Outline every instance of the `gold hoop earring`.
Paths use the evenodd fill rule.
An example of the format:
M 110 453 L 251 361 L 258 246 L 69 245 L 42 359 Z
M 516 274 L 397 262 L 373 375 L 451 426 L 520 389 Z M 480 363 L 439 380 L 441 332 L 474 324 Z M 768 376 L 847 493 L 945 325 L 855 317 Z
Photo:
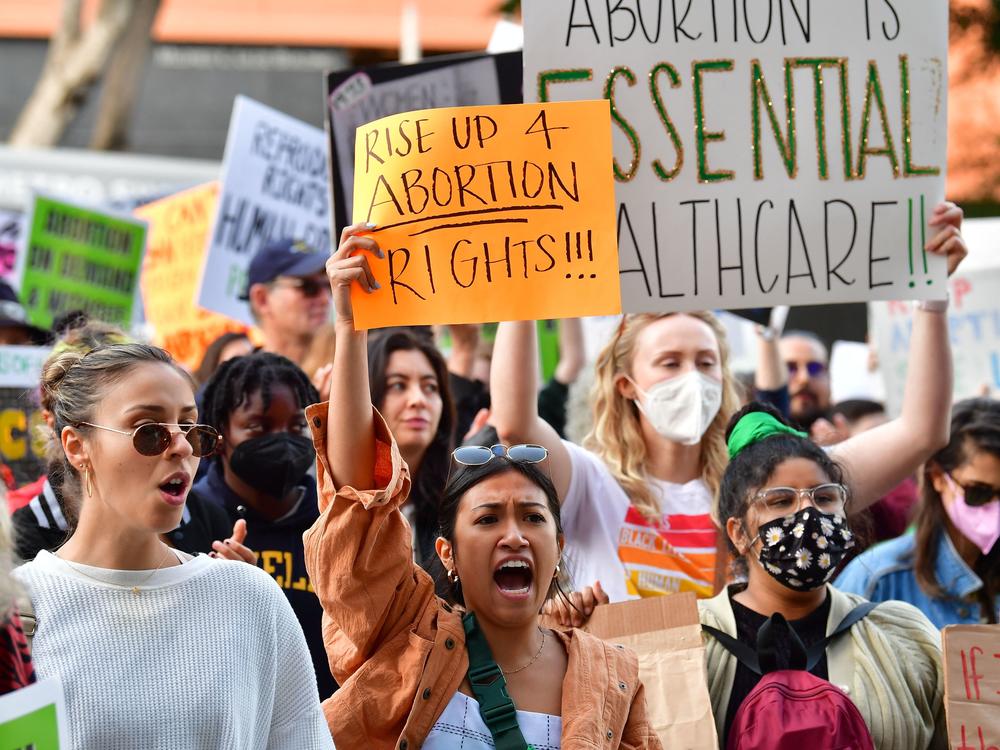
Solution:
M 91 474 L 89 465 L 83 467 L 85 472 L 86 493 L 88 497 L 93 497 L 93 492 Z
M 446 576 L 450 583 L 454 585 L 459 583 L 459 577 L 457 573 L 454 569 L 448 569 Z

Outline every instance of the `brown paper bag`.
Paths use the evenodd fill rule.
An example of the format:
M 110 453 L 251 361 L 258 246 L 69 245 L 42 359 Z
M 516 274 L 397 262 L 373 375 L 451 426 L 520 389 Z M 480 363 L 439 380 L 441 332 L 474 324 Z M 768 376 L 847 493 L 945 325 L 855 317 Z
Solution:
M 644 683 L 649 719 L 666 750 L 717 750 L 718 741 L 707 684 L 705 653 L 694 593 L 684 593 L 638 600 L 597 607 L 585 630 L 603 639 L 627 646 L 638 655 L 640 677 Z

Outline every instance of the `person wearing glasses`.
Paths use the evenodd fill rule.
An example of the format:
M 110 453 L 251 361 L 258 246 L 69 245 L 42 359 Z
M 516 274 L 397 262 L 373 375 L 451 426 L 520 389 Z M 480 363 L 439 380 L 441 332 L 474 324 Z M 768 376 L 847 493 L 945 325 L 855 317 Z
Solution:
M 1000 607 L 1000 430 L 1000 401 L 978 398 L 961 401 L 953 407 L 950 443 L 930 458 L 923 468 L 919 505 L 914 525 L 905 535 L 873 548 L 851 561 L 834 583 L 842 591 L 859 594 L 873 601 L 902 600 L 917 606 L 938 628 L 956 624 L 997 624 Z
M 942 750 L 947 747 L 939 630 L 917 609 L 904 602 L 884 602 L 871 609 L 860 596 L 843 593 L 828 583 L 855 541 L 848 519 L 853 509 L 843 467 L 804 433 L 792 428 L 773 407 L 753 402 L 734 415 L 725 432 L 730 461 L 719 485 L 718 512 L 730 547 L 745 575 L 745 582 L 729 586 L 712 599 L 699 602 L 700 618 L 705 631 L 709 691 L 722 747 L 726 747 L 730 726 L 741 705 L 765 674 L 784 669 L 804 669 L 838 687 L 858 708 L 876 748 L 883 750 Z M 810 646 L 820 657 L 811 663 L 805 657 Z
M 539 611 L 558 586 L 562 538 L 558 498 L 543 466 L 547 452 L 539 446 L 469 446 L 454 451 L 450 478 L 438 503 L 436 555 L 445 572 L 438 584 L 413 561 L 413 536 L 401 510 L 411 490 L 410 470 L 385 420 L 374 407 L 369 384 L 367 331 L 354 329 L 351 286 L 370 294 L 376 287 L 367 256 L 381 253 L 368 225 L 360 224 L 344 229 L 339 248 L 327 265 L 336 313 L 337 338 L 329 401 L 306 410 L 319 461 L 320 517 L 304 537 L 308 570 L 325 612 L 324 631 L 331 669 L 342 686 L 323 706 L 338 747 L 383 750 L 587 747 L 661 748 L 645 716 L 645 699 L 635 655 L 580 631 L 556 632 L 541 625 Z
M 320 708 L 308 647 L 290 605 L 270 576 L 254 566 L 200 555 L 194 557 L 167 546 L 160 537 L 178 525 L 199 459 L 215 452 L 220 438 L 214 428 L 198 423 L 193 381 L 163 349 L 132 343 L 99 347 L 87 353 L 68 350 L 51 355 L 42 369 L 42 388 L 51 399 L 54 424 L 52 452 L 62 460 L 63 493 L 76 501 L 80 516 L 70 539 L 55 553 L 44 551 L 14 572 L 28 590 L 37 624 L 31 651 L 39 680 L 59 676 L 65 690 L 72 747 L 86 748 L 226 748 L 232 750 L 334 747 Z
M 251 312 L 263 335 L 263 349 L 283 356 L 301 366 L 307 355 L 316 332 L 328 319 L 330 306 L 329 285 L 323 271 L 328 255 L 325 249 L 313 248 L 302 242 L 286 238 L 263 245 L 251 260 L 248 270 L 247 285 L 244 293 L 240 298 L 248 302 Z
M 287 358 L 261 351 L 224 362 L 205 386 L 202 398 L 201 418 L 222 436 L 219 450 L 208 461 L 208 470 L 194 485 L 190 496 L 224 510 L 231 524 L 246 523 L 247 533 L 241 544 L 257 553 L 249 562 L 258 564 L 275 579 L 288 599 L 305 634 L 312 658 L 320 697 L 327 697 L 338 688 L 329 671 L 321 631 L 322 610 L 306 572 L 302 536 L 319 516 L 315 478 L 309 475 L 317 457 L 308 433 L 304 408 L 320 399 L 305 373 Z M 231 538 L 216 546 L 216 554 L 224 554 L 233 544 Z
M 712 313 L 625 314 L 613 339 L 598 356 L 593 401 L 593 428 L 582 447 L 562 440 L 537 413 L 537 344 L 533 322 L 504 322 L 498 327 L 491 373 L 492 421 L 503 443 L 537 443 L 549 449 L 554 483 L 562 500 L 569 568 L 575 586 L 593 602 L 592 584 L 598 580 L 611 601 L 689 591 L 704 599 L 719 591 L 728 574 L 724 540 L 713 518 L 713 501 L 728 460 L 723 431 L 738 404 L 724 329 Z M 909 374 L 900 418 L 838 445 L 831 450 L 847 466 L 858 508 L 865 508 L 909 475 L 947 440 L 948 412 L 951 390 L 951 362 L 944 302 L 922 302 L 914 316 Z M 953 204 L 941 204 L 930 221 L 940 230 L 928 244 L 928 251 L 946 257 L 951 273 L 967 252 L 959 231 L 963 211 Z
M 808 432 L 817 420 L 828 417 L 831 404 L 831 390 L 828 366 L 828 349 L 819 337 L 807 331 L 787 331 L 779 340 L 778 347 L 781 358 L 787 368 L 791 418 L 800 428 Z

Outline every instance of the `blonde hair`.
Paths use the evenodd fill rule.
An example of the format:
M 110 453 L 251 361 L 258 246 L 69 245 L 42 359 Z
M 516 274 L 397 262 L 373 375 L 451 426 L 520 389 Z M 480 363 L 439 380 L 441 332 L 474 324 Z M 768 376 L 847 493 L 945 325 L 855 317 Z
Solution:
M 649 325 L 661 319 L 681 314 L 701 320 L 713 330 L 719 349 L 722 374 L 722 403 L 719 411 L 700 442 L 700 475 L 714 498 L 717 494 L 728 459 L 724 433 L 729 420 L 739 407 L 737 385 L 729 367 L 729 348 L 724 328 L 715 316 L 708 312 L 637 314 L 625 315 L 615 337 L 599 355 L 596 364 L 596 378 L 591 396 L 594 419 L 593 427 L 583 444 L 602 458 L 635 507 L 648 519 L 658 521 L 663 517 L 658 497 L 650 487 L 646 472 L 648 450 L 642 434 L 637 406 L 618 391 L 618 381 L 625 376 L 630 376 L 638 336 Z
M 23 595 L 23 591 L 11 574 L 15 564 L 16 558 L 14 550 L 13 530 L 7 507 L 6 488 L 0 483 L 0 514 L 0 625 L 7 621 L 12 607 L 16 604 L 18 597 Z

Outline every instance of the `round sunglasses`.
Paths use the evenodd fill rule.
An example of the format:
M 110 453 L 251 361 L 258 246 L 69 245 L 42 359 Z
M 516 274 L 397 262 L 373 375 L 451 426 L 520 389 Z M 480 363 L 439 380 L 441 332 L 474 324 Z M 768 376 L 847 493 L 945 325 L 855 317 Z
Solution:
M 126 431 L 82 421 L 76 426 L 86 426 L 104 430 L 131 437 L 135 451 L 144 456 L 157 456 L 165 452 L 172 443 L 174 434 L 170 428 L 177 428 L 191 446 L 195 457 L 204 457 L 212 455 L 218 447 L 221 437 L 215 429 L 208 425 L 196 424 L 182 424 L 150 423 L 144 424 L 132 431 Z
M 497 444 L 491 447 L 470 445 L 460 447 L 453 451 L 452 456 L 457 463 L 468 466 L 480 466 L 485 464 L 496 457 L 505 457 L 514 462 L 527 463 L 538 463 L 545 460 L 549 454 L 544 446 L 529 444 L 521 444 L 510 446 Z

